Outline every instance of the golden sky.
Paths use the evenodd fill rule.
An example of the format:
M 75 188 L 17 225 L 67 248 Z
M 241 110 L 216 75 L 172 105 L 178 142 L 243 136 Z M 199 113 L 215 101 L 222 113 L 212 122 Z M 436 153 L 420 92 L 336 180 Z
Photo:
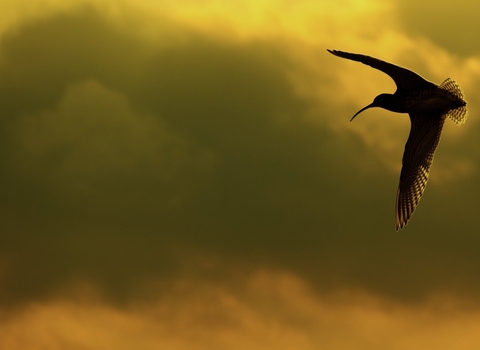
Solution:
M 480 245 L 478 203 L 479 125 L 476 118 L 480 103 L 475 93 L 480 84 L 480 54 L 475 35 L 480 29 L 471 1 L 421 3 L 414 1 L 324 1 L 116 0 L 35 0 L 0 1 L 0 179 L 3 189 L 0 199 L 0 349 L 344 349 L 472 349 L 480 346 Z M 460 84 L 468 102 L 469 118 L 461 128 L 447 121 L 423 199 L 408 226 L 397 234 L 394 225 L 394 205 L 403 148 L 409 132 L 408 116 L 377 109 L 368 110 L 350 123 L 351 116 L 381 93 L 395 91 L 391 78 L 366 66 L 329 55 L 327 48 L 367 54 L 411 68 L 437 84 L 449 76 Z

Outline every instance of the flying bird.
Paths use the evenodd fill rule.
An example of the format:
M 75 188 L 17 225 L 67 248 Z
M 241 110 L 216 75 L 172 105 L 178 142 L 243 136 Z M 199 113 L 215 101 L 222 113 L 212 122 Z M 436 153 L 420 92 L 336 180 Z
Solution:
M 369 108 L 380 107 L 393 112 L 409 114 L 411 125 L 410 133 L 405 146 L 396 200 L 395 217 L 396 231 L 402 229 L 410 219 L 416 208 L 422 196 L 426 186 L 435 151 L 439 142 L 445 120 L 448 116 L 458 125 L 463 124 L 467 118 L 466 102 L 462 91 L 456 82 L 448 78 L 439 85 L 426 80 L 416 73 L 407 69 L 369 56 L 333 50 L 326 50 L 332 54 L 339 57 L 363 63 L 381 71 L 390 76 L 395 82 L 397 89 L 392 95 L 384 93 L 377 96 L 372 103 L 358 111 L 351 119 L 352 120 L 359 114 Z

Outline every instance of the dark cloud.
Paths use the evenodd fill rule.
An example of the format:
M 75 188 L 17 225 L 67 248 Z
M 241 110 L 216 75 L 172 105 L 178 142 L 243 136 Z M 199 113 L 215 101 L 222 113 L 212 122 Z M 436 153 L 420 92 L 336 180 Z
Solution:
M 199 251 L 252 265 L 261 264 L 292 270 L 309 278 L 318 288 L 361 287 L 403 298 L 418 298 L 435 289 L 465 289 L 474 293 L 479 287 L 472 279 L 480 263 L 470 248 L 479 241 L 471 232 L 479 219 L 465 216 L 460 203 L 453 210 L 446 204 L 461 202 L 458 193 L 471 193 L 470 181 L 449 191 L 430 185 L 415 217 L 403 233 L 394 234 L 393 212 L 397 177 L 378 164 L 379 172 L 363 172 L 357 164 L 376 161 L 362 141 L 350 133 L 339 137 L 329 126 L 328 116 L 333 110 L 327 99 L 312 101 L 298 97 L 289 78 L 291 62 L 285 48 L 265 42 L 237 44 L 211 39 L 170 24 L 167 30 L 184 33 L 180 43 L 166 39 L 155 46 L 122 29 L 122 23 L 115 23 L 88 9 L 68 15 L 56 16 L 26 25 L 2 38 L 0 76 L 3 139 L 0 150 L 6 165 L 0 172 L 4 186 L 1 205 L 4 219 L 1 248 L 4 298 L 39 297 L 74 279 L 91 280 L 117 297 L 125 296 L 144 278 L 166 278 L 178 273 L 186 252 Z M 315 107 L 320 120 L 315 125 L 303 117 Z M 462 214 L 461 233 L 453 238 Z
M 458 55 L 477 55 L 479 52 L 476 36 L 471 33 L 477 33 L 480 29 L 475 11 L 476 3 L 470 0 L 464 0 L 456 1 L 453 9 L 451 3 L 439 1 L 434 4 L 426 2 L 420 3 L 410 0 L 408 1 L 398 1 L 399 11 L 403 25 L 403 28 L 406 32 L 418 37 L 426 37 L 438 45 Z

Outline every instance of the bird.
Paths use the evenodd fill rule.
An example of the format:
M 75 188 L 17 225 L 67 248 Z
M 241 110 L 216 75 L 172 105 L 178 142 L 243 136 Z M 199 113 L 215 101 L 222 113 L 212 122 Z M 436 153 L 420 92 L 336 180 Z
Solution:
M 402 166 L 396 199 L 395 212 L 395 227 L 397 232 L 405 227 L 413 214 L 424 192 L 433 160 L 435 151 L 439 143 L 443 126 L 447 117 L 458 125 L 465 123 L 468 114 L 464 95 L 459 85 L 448 77 L 439 85 L 425 79 L 418 74 L 408 69 L 370 56 L 327 49 L 332 54 L 339 57 L 359 62 L 381 71 L 393 79 L 397 88 L 393 94 L 383 93 L 377 96 L 372 103 L 361 109 L 352 117 L 350 122 L 360 113 L 372 107 L 379 107 L 396 113 L 408 113 L 411 124 L 410 132 L 405 147 L 402 160 Z

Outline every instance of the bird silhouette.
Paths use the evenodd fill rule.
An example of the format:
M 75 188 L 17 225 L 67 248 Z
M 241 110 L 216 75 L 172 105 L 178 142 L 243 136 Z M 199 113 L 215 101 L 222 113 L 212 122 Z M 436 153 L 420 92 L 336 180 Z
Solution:
M 396 231 L 402 229 L 410 219 L 416 208 L 422 196 L 426 186 L 435 151 L 439 142 L 446 117 L 450 117 L 456 124 L 461 125 L 466 121 L 467 115 L 466 102 L 461 88 L 452 80 L 448 78 L 439 85 L 429 82 L 413 71 L 369 56 L 333 50 L 326 50 L 332 54 L 339 57 L 363 63 L 381 71 L 390 76 L 395 82 L 397 89 L 393 94 L 381 94 L 376 97 L 373 102 L 360 110 L 350 119 L 352 120 L 359 114 L 369 108 L 380 107 L 393 112 L 408 113 L 410 118 L 411 124 L 410 134 L 406 143 L 402 162 L 402 166 L 396 200 L 395 217 Z

